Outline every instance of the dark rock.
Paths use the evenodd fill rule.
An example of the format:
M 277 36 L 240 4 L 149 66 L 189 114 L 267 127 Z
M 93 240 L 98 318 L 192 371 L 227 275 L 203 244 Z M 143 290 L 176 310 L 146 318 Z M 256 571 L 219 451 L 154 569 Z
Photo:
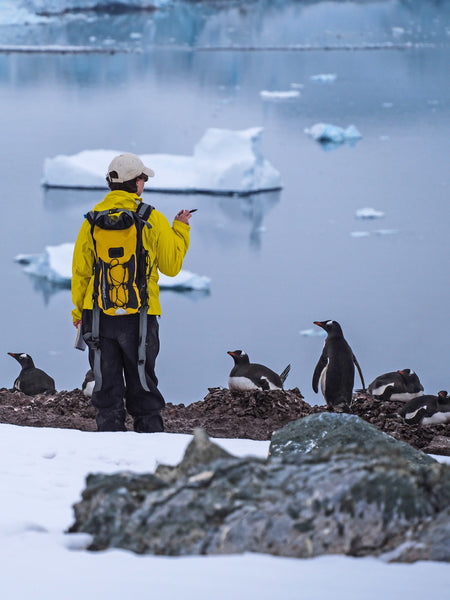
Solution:
M 94 538 L 90 549 L 123 548 L 139 553 L 175 555 L 256 552 L 304 558 L 324 554 L 377 555 L 391 551 L 420 532 L 429 532 L 430 555 L 447 557 L 441 548 L 448 526 L 448 516 L 443 512 L 450 503 L 450 467 L 432 460 L 410 460 L 405 457 L 403 443 L 382 441 L 389 452 L 370 451 L 370 443 L 361 452 L 354 446 L 350 428 L 361 429 L 359 419 L 346 418 L 350 444 L 344 440 L 340 443 L 341 451 L 335 453 L 325 440 L 323 449 L 319 440 L 326 439 L 330 420 L 315 417 L 314 439 L 318 442 L 314 452 L 286 452 L 267 460 L 232 457 L 213 444 L 202 434 L 198 434 L 176 472 L 162 468 L 160 476 L 125 473 L 88 477 L 81 501 L 74 507 L 76 520 L 70 531 L 90 533 Z M 425 529 L 429 522 L 438 523 L 436 531 Z
M 165 481 L 170 482 L 175 481 L 178 477 L 198 471 L 201 465 L 207 465 L 220 459 L 235 458 L 221 447 L 215 444 L 211 443 L 205 431 L 197 427 L 194 431 L 194 436 L 187 448 L 181 462 L 178 466 L 158 465 L 155 474 L 160 477 Z
M 435 435 L 431 440 L 428 445 L 424 449 L 424 451 L 430 454 L 433 454 L 445 456 L 450 456 L 450 438 L 442 435 Z
M 273 434 L 269 450 L 270 456 L 275 457 L 280 456 L 284 457 L 294 454 L 324 457 L 324 455 L 351 454 L 355 455 L 364 453 L 373 457 L 382 457 L 396 455 L 418 464 L 431 464 L 435 462 L 431 457 L 407 444 L 396 440 L 355 415 L 330 413 L 323 413 L 292 422 Z

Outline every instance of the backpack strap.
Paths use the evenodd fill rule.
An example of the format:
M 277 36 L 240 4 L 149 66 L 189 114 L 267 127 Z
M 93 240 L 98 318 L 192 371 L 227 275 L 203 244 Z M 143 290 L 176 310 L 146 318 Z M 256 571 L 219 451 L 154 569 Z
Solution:
M 138 372 L 139 378 L 142 388 L 146 391 L 150 391 L 147 383 L 145 370 L 146 358 L 147 334 L 147 320 L 148 302 L 147 285 L 146 278 L 142 277 L 142 288 L 140 289 L 141 305 L 139 313 L 139 335 L 138 358 Z M 147 221 L 154 208 L 153 206 L 141 202 L 136 209 L 136 216 L 142 221 L 142 226 L 138 229 L 138 233 L 140 240 L 140 244 L 142 244 L 142 228 L 144 224 L 149 227 L 152 227 Z M 147 266 L 146 257 L 142 256 L 141 268 L 146 275 Z
M 140 202 L 135 212 L 137 216 L 141 219 L 145 221 L 147 221 L 151 213 L 154 209 L 154 207 L 150 205 L 143 202 Z

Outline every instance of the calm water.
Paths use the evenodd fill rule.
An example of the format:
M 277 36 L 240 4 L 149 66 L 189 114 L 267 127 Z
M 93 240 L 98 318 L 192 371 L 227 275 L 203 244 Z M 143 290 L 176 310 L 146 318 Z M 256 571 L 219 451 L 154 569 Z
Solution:
M 41 253 L 46 246 L 75 240 L 85 212 L 103 196 L 97 191 L 44 190 L 40 184 L 45 157 L 99 148 L 148 153 L 189 154 L 208 127 L 239 129 L 263 125 L 263 153 L 282 174 L 283 191 L 243 198 L 146 194 L 147 199 L 171 219 L 180 208 L 199 208 L 192 218 L 192 242 L 184 267 L 213 279 L 209 296 L 162 292 L 161 351 L 157 366 L 161 388 L 168 401 L 188 403 L 205 397 L 209 387 L 225 386 L 232 361 L 225 351 L 242 348 L 255 360 L 280 371 L 290 362 L 289 387 L 298 386 L 309 402 L 322 401 L 311 390 L 311 377 L 324 339 L 299 335 L 316 320 L 338 319 L 369 383 L 377 374 L 410 366 L 418 372 L 428 393 L 449 388 L 449 219 L 450 93 L 449 62 L 450 21 L 446 7 L 425 2 L 411 12 L 408 3 L 360 3 L 329 7 L 330 3 L 283 7 L 246 12 L 180 8 L 178 12 L 139 16 L 126 31 L 120 27 L 132 17 L 120 15 L 106 23 L 96 17 L 80 28 L 80 20 L 56 21 L 28 28 L 2 29 L 21 43 L 78 43 L 94 42 L 98 45 L 141 47 L 142 53 L 99 55 L 0 54 L 0 89 L 2 192 L 1 310 L 4 315 L 0 345 L 0 386 L 11 386 L 19 366 L 5 353 L 26 351 L 56 379 L 58 390 L 80 387 L 87 364 L 87 354 L 74 350 L 70 292 L 45 290 L 22 272 L 12 258 L 20 253 Z M 285 51 L 270 50 L 198 51 L 188 47 L 217 43 L 225 45 L 250 41 L 259 47 L 290 44 L 330 44 L 400 43 L 397 49 Z M 327 152 L 304 134 L 304 129 L 322 120 L 346 127 L 352 122 L 364 136 L 354 147 L 345 145 Z M 288 101 L 263 101 L 260 90 L 292 90 L 292 84 L 302 84 L 300 98 Z M 368 206 L 385 212 L 385 218 L 367 222 L 355 219 L 355 210 Z M 338 79 L 329 85 L 313 83 L 311 75 L 334 72 Z M 350 235 L 356 231 L 370 232 L 364 238 Z

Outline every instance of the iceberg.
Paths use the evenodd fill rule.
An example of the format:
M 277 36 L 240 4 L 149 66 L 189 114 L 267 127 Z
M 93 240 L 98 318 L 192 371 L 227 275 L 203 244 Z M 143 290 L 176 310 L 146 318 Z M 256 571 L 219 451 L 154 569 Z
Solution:
M 72 259 L 74 246 L 74 243 L 64 243 L 57 246 L 47 246 L 42 254 L 19 254 L 14 259 L 15 262 L 25 265 L 23 270 L 28 274 L 45 280 L 57 288 L 69 289 L 71 282 Z M 159 273 L 159 283 L 160 289 L 171 289 L 175 291 L 209 291 L 211 280 L 205 276 L 200 276 L 188 270 L 182 270 L 174 277 L 169 277 Z
M 354 125 L 350 125 L 345 129 L 335 125 L 326 123 L 317 123 L 310 128 L 305 129 L 305 133 L 321 144 L 325 145 L 329 144 L 335 146 L 335 147 L 344 143 L 348 143 L 350 145 L 354 145 L 358 140 L 362 138 L 361 134 Z
M 247 194 L 278 189 L 282 187 L 280 173 L 263 156 L 261 150 L 262 127 L 254 127 L 244 130 L 237 131 L 212 128 L 207 130 L 195 147 L 192 156 L 161 154 L 140 154 L 141 160 L 155 171 L 155 176 L 149 183 L 149 187 L 146 191 L 224 194 Z M 105 189 L 106 184 L 105 179 L 107 167 L 113 157 L 125 151 L 107 150 L 86 150 L 74 155 L 60 155 L 44 160 L 42 184 L 48 187 Z
M 310 328 L 310 329 L 299 330 L 299 334 L 303 337 L 324 337 L 328 334 L 322 329 L 318 330 Z
M 261 98 L 264 100 L 279 100 L 294 99 L 300 97 L 300 91 L 296 90 L 276 91 L 262 90 L 260 93 Z
M 44 279 L 57 286 L 64 288 L 70 288 L 72 259 L 74 246 L 74 243 L 65 243 L 58 246 L 47 246 L 42 254 L 20 254 L 15 257 L 14 261 L 25 266 L 23 270 L 28 274 Z

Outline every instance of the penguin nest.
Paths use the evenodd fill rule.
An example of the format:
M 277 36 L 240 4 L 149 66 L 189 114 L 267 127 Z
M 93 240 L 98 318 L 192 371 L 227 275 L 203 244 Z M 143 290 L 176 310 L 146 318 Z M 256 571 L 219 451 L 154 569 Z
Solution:
M 244 438 L 258 440 L 269 440 L 273 432 L 289 422 L 313 414 L 328 411 L 327 407 L 307 404 L 298 388 L 282 391 L 268 391 L 231 392 L 225 388 L 209 388 L 209 392 L 203 400 L 188 405 L 167 403 L 163 415 L 166 432 L 192 434 L 195 427 L 203 428 L 211 437 L 234 438 Z M 52 395 L 46 394 L 30 396 L 3 388 L 0 392 L 0 422 L 25 426 L 67 428 L 89 431 L 96 431 L 95 411 L 81 390 L 65 391 Z M 379 401 L 364 393 L 354 393 L 349 412 L 362 418 L 392 436 L 428 453 L 450 455 L 450 424 L 430 426 L 407 425 L 397 413 L 404 404 L 400 402 Z M 132 421 L 127 419 L 127 427 L 132 431 Z

